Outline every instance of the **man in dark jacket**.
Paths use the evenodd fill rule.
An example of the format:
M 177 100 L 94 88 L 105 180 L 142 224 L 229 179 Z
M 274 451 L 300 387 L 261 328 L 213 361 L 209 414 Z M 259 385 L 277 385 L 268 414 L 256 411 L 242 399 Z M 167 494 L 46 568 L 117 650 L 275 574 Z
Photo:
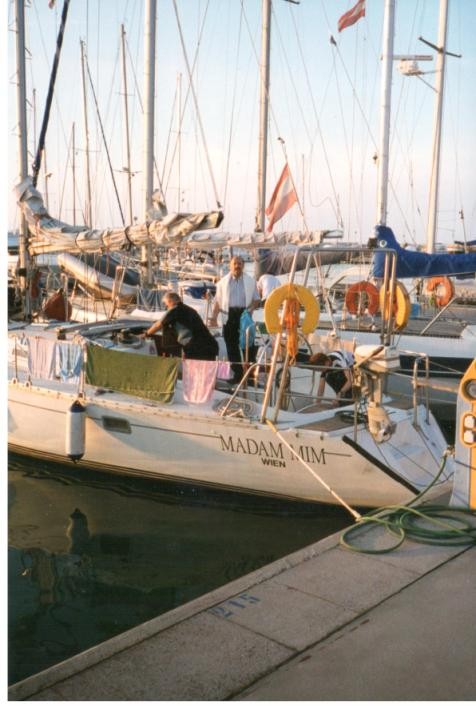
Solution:
M 147 337 L 162 329 L 164 333 L 172 331 L 183 352 L 185 358 L 205 360 L 216 360 L 219 348 L 216 340 L 209 331 L 199 314 L 192 308 L 184 304 L 178 294 L 172 291 L 166 293 L 163 298 L 167 311 L 163 319 L 153 324 L 146 332 Z

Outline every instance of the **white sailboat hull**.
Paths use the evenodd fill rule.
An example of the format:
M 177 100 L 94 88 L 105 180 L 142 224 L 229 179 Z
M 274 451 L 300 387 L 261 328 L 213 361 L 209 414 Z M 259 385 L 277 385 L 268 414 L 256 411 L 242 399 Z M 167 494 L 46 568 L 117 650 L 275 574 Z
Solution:
M 92 387 L 86 394 L 85 453 L 78 465 L 78 472 L 84 467 L 118 473 L 199 484 L 249 493 L 335 504 L 335 499 L 276 435 L 268 425 L 259 423 L 255 416 L 242 419 L 221 416 L 215 408 L 220 399 L 192 411 L 185 404 L 162 405 L 117 393 L 95 395 Z M 278 425 L 279 432 L 307 465 L 350 505 L 368 507 L 409 501 L 436 473 L 444 448 L 444 442 L 436 424 L 425 424 L 422 413 L 418 429 L 413 426 L 410 410 L 394 410 L 392 418 L 396 423 L 396 430 L 389 442 L 378 445 L 362 423 L 354 440 L 352 422 L 341 420 L 338 412 L 303 415 L 305 423 L 298 427 L 284 421 Z M 69 462 L 66 451 L 66 412 L 76 398 L 74 390 L 68 393 L 53 381 L 38 386 L 12 381 L 9 391 L 9 448 L 15 452 L 61 462 Z M 257 405 L 248 400 L 250 408 Z M 441 492 L 442 483 L 436 487 Z

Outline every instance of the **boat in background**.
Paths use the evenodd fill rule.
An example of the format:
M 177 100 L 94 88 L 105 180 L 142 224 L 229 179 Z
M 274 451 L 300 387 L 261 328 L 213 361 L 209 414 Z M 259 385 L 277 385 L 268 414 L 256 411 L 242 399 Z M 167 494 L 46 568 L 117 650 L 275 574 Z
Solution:
M 71 276 L 83 286 L 86 291 L 102 299 L 117 299 L 119 306 L 135 302 L 137 298 L 137 289 L 140 285 L 140 273 L 123 266 L 118 258 L 111 255 L 86 253 L 80 258 L 74 256 L 69 253 L 60 253 L 57 257 L 58 264 L 67 274 Z

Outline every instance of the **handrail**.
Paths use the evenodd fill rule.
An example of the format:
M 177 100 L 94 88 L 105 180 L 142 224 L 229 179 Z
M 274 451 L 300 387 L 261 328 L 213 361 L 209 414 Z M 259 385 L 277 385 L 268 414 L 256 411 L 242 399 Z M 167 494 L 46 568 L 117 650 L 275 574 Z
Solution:
M 425 354 L 421 354 L 416 356 L 414 361 L 412 378 L 413 394 L 413 424 L 416 428 L 418 426 L 417 413 L 417 392 L 419 387 L 424 387 L 426 416 L 426 423 L 429 424 L 429 388 L 428 384 L 429 380 L 429 357 Z M 420 361 L 425 361 L 425 373 L 426 385 L 420 385 L 418 381 L 418 369 Z
M 244 387 L 244 383 L 247 381 L 250 376 L 250 372 L 261 365 L 261 355 L 260 360 L 250 365 L 249 368 L 245 372 L 240 382 L 235 389 L 233 393 L 225 406 L 220 411 L 220 416 L 225 416 L 228 409 L 240 390 Z
M 386 254 L 383 283 L 384 291 L 389 300 L 388 304 L 388 318 L 385 314 L 387 307 L 384 307 L 380 336 L 381 344 L 385 346 L 390 345 L 394 320 L 393 309 L 393 302 L 396 286 L 396 272 L 397 252 L 391 248 L 377 248 L 378 252 Z M 276 336 L 271 362 L 271 368 L 269 372 L 261 413 L 260 420 L 263 424 L 266 420 L 266 414 L 270 399 L 272 387 L 277 365 L 277 358 L 279 354 L 283 331 L 281 329 Z M 324 250 L 328 253 L 337 252 L 342 252 L 342 248 L 325 248 L 313 246 L 309 244 L 298 244 L 296 248 L 288 281 L 289 285 L 293 282 L 296 270 L 297 256 L 299 252 L 308 252 L 308 258 Z M 346 254 L 356 253 L 361 254 L 367 251 L 372 254 L 376 249 L 371 247 L 363 248 L 346 248 Z M 273 420 L 277 422 L 278 406 Z M 280 321 L 283 325 L 284 311 Z
M 450 300 L 446 306 L 442 307 L 437 313 L 430 321 L 422 330 L 419 335 L 425 334 L 448 308 L 457 301 L 460 299 L 457 295 Z

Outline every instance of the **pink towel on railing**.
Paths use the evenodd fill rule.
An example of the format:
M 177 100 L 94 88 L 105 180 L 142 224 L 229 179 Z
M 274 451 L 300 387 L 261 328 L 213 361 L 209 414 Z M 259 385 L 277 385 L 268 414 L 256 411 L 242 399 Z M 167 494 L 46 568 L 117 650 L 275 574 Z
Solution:
M 202 404 L 207 402 L 211 399 L 215 385 L 217 374 L 218 362 L 192 359 L 184 359 L 182 362 L 182 383 L 184 399 L 188 402 L 198 404 Z
M 52 379 L 55 377 L 56 341 L 53 339 L 46 339 L 34 336 L 28 339 L 29 348 L 28 359 L 28 365 L 29 373 L 33 378 Z
M 233 373 L 230 362 L 226 361 L 218 361 L 217 378 L 221 379 L 226 380 L 233 378 Z

